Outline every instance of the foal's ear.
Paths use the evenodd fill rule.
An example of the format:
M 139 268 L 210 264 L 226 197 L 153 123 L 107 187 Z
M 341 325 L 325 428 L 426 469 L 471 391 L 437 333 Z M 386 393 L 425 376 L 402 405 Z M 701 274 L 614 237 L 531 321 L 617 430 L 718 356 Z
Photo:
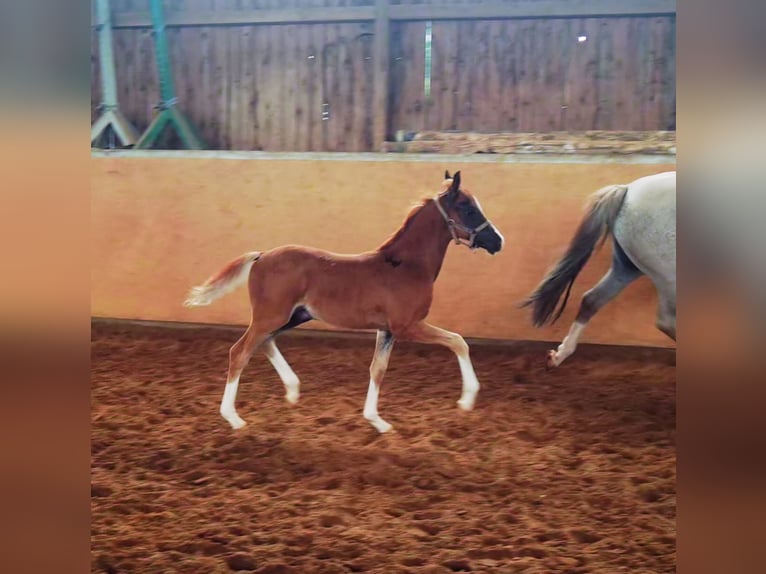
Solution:
M 451 177 L 448 170 L 445 170 L 445 179 L 451 179 Z
M 452 199 L 456 198 L 460 188 L 460 171 L 457 171 L 452 177 L 452 183 L 448 191 L 448 196 Z

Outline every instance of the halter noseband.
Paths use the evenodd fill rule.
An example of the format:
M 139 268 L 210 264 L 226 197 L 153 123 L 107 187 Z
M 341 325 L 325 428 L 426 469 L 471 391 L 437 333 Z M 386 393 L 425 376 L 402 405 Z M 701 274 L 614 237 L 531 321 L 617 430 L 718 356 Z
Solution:
M 471 250 L 475 248 L 474 244 L 476 235 L 491 224 L 487 218 L 481 225 L 474 229 L 469 228 L 461 223 L 459 223 L 450 218 L 441 205 L 438 194 L 433 200 L 439 212 L 447 224 L 449 230 L 456 244 L 460 245 L 460 244 L 468 246 Z M 468 241 L 458 236 L 456 229 L 459 230 L 468 235 Z

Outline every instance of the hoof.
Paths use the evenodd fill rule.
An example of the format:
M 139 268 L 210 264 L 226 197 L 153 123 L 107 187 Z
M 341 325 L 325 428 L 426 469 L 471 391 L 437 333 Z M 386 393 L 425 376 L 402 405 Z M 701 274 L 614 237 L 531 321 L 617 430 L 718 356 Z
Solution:
M 475 401 L 475 399 L 461 399 L 456 402 L 460 410 L 467 412 L 473 410 Z
M 235 414 L 227 417 L 224 417 L 230 425 L 234 430 L 238 430 L 246 426 L 246 422 L 242 418 Z
M 299 394 L 298 392 L 290 393 L 288 392 L 285 396 L 286 400 L 289 404 L 293 405 L 297 404 L 299 398 Z
M 560 362 L 556 359 L 556 350 L 549 350 L 546 358 L 545 369 L 550 370 L 555 368 L 559 366 Z
M 371 420 L 369 421 L 372 425 L 379 433 L 383 434 L 393 430 L 393 426 L 389 423 L 380 418 L 375 420 Z

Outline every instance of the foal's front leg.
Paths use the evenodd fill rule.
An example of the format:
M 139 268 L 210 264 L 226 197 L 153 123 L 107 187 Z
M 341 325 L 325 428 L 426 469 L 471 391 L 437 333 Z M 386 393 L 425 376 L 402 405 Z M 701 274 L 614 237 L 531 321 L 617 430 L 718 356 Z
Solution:
M 367 395 L 363 412 L 364 417 L 381 433 L 385 433 L 393 428 L 392 425 L 381 418 L 378 413 L 377 406 L 380 387 L 387 368 L 394 341 L 393 335 L 387 331 L 378 330 L 377 333 L 375 353 L 370 366 L 370 378 Z
M 479 389 L 479 384 L 472 365 L 469 354 L 469 347 L 461 335 L 433 326 L 423 321 L 412 325 L 404 332 L 402 338 L 415 342 L 432 343 L 443 345 L 453 351 L 457 357 L 462 377 L 462 393 L 457 405 L 463 410 L 468 411 L 473 409 L 475 399 Z

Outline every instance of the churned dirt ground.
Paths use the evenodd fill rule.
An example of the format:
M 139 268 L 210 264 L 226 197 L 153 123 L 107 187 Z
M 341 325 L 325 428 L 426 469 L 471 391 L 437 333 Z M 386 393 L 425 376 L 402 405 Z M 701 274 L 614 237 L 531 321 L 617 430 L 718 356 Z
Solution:
M 207 329 L 177 330 L 93 323 L 92 342 L 92 572 L 213 573 L 252 570 L 261 574 L 373 572 L 449 573 L 455 571 L 499 573 L 654 573 L 675 571 L 675 372 L 673 351 L 583 347 L 556 371 L 544 371 L 545 345 L 472 346 L 472 358 L 482 386 L 474 412 L 459 412 L 460 377 L 456 358 L 443 348 L 396 343 L 382 393 L 379 410 L 397 432 L 380 436 L 361 416 L 374 340 L 282 336 L 279 346 L 302 381 L 302 397 L 294 408 L 284 402 L 281 381 L 264 356 L 257 353 L 243 374 L 237 405 L 248 426 L 233 432 L 218 413 L 230 348 L 238 332 Z

